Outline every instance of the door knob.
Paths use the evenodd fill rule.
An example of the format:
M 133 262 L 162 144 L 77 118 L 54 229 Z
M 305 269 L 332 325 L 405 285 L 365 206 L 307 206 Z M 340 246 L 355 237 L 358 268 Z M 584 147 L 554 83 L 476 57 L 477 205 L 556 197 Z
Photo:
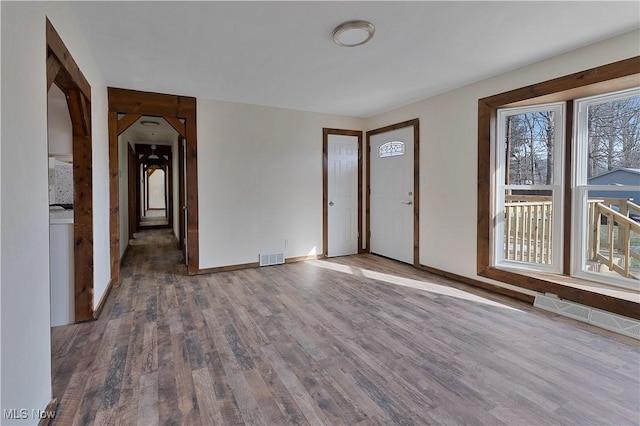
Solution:
M 403 204 L 408 205 L 413 205 L 413 202 L 411 201 L 407 202 L 403 202 Z
M 334 204 L 333 200 L 332 202 L 331 200 L 329 203 L 329 206 L 333 206 Z

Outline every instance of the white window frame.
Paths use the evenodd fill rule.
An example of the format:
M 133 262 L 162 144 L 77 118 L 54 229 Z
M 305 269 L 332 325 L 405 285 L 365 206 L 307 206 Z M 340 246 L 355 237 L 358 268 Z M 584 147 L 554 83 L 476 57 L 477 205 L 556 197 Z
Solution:
M 597 185 L 587 185 L 588 167 L 587 161 L 588 141 L 588 106 L 626 98 L 640 96 L 640 87 L 626 90 L 587 97 L 575 100 L 573 127 L 574 142 L 572 153 L 572 162 L 573 166 L 571 187 L 573 212 L 572 223 L 572 232 L 571 274 L 573 276 L 629 289 L 640 290 L 640 283 L 636 280 L 619 276 L 602 274 L 586 271 L 583 267 L 586 263 L 587 239 L 583 237 L 587 234 L 587 214 L 586 201 L 588 197 L 588 191 L 596 191 L 621 192 L 635 189 L 640 191 L 640 186 L 627 185 L 623 186 Z
M 491 241 L 492 264 L 496 267 L 509 269 L 513 268 L 517 269 L 558 274 L 562 273 L 563 241 L 563 210 L 564 182 L 565 118 L 565 102 L 557 102 L 524 107 L 504 108 L 497 110 L 496 131 L 496 143 L 492 147 L 492 167 L 494 171 L 493 192 L 493 210 L 495 219 Z M 505 193 L 507 189 L 552 190 L 552 253 L 551 264 L 537 264 L 504 258 L 504 211 Z M 549 185 L 506 185 L 506 158 L 505 154 L 506 148 L 506 117 L 538 111 L 554 111 L 555 140 L 553 150 L 554 165 L 553 172 L 553 183 Z

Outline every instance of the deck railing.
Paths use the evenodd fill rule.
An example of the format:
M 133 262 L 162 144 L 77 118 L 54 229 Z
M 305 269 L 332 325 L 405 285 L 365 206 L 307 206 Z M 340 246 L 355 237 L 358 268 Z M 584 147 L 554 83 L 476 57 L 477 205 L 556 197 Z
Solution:
M 640 240 L 640 224 L 629 217 L 630 212 L 640 215 L 640 206 L 626 199 L 601 198 L 588 200 L 588 237 L 587 254 L 588 260 L 599 267 L 603 265 L 622 276 L 640 279 L 640 251 L 632 247 L 632 241 Z M 553 235 L 552 210 L 552 200 L 550 196 L 527 195 L 505 195 L 505 259 L 537 264 L 550 264 L 552 260 L 552 239 Z
M 632 269 L 632 264 L 636 263 L 640 264 L 640 251 L 634 250 L 631 244 L 634 239 L 640 239 L 640 224 L 629 217 L 630 213 L 640 214 L 640 206 L 626 199 L 617 199 L 606 198 L 602 199 L 590 199 L 588 212 L 589 224 L 589 237 L 588 250 L 589 260 L 605 266 L 610 270 L 615 272 L 624 277 L 640 279 L 640 273 L 637 267 Z
M 551 245 L 552 235 L 552 204 L 551 197 L 543 196 L 528 196 L 506 195 L 505 200 L 505 236 L 506 242 L 505 259 L 540 264 L 550 264 L 552 257 Z

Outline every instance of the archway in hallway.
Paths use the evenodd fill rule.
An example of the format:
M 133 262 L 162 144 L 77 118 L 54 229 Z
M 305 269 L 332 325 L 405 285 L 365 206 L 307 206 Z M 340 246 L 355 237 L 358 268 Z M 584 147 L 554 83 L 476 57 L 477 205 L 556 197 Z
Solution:
M 199 272 L 198 240 L 198 220 L 197 171 L 196 108 L 195 98 L 136 91 L 114 88 L 108 88 L 109 106 L 109 157 L 110 179 L 110 221 L 111 273 L 114 284 L 120 283 L 120 225 L 119 208 L 121 201 L 119 197 L 119 151 L 118 136 L 143 116 L 149 116 L 164 119 L 185 141 L 185 165 L 183 178 L 185 182 L 185 201 L 180 200 L 179 208 L 183 210 L 186 220 L 184 228 L 179 227 L 179 240 L 185 239 L 187 271 L 191 275 Z
M 174 229 L 176 240 L 180 240 L 179 225 L 176 219 L 180 213 L 180 204 L 174 189 L 178 182 L 176 171 L 178 157 L 173 154 L 178 145 L 178 135 L 176 134 L 171 136 L 172 145 L 141 144 L 135 143 L 136 161 L 136 171 L 137 177 L 134 188 L 130 187 L 128 196 L 133 198 L 136 205 L 136 212 L 137 230 L 151 227 L 166 227 Z
M 92 154 L 91 87 L 51 23 L 47 18 L 46 22 L 47 68 L 47 91 L 54 84 L 62 90 L 66 97 L 72 126 L 73 190 L 72 206 L 73 210 L 73 286 L 74 318 L 75 322 L 91 320 L 94 316 L 93 282 L 93 209 Z
M 140 222 L 141 227 L 147 225 L 151 222 L 155 225 L 163 225 L 168 226 L 167 213 L 168 209 L 166 195 L 167 193 L 166 166 L 154 164 L 145 164 L 143 171 L 143 183 L 146 190 L 146 196 L 143 202 L 144 207 L 142 216 Z

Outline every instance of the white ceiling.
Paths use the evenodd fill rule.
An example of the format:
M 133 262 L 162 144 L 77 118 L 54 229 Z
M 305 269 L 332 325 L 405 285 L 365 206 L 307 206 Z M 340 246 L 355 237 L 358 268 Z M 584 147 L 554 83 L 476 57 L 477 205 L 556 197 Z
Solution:
M 130 141 L 135 144 L 144 144 L 171 145 L 178 137 L 178 132 L 166 122 L 163 118 L 157 117 L 143 116 L 132 125 L 122 135 L 124 139 Z M 153 121 L 159 124 L 156 126 L 146 126 L 141 124 L 142 121 Z
M 324 2 L 85 2 L 70 3 L 109 86 L 295 109 L 366 117 L 596 42 L 640 27 L 640 1 L 540 2 Z M 369 44 L 354 48 L 337 47 L 331 40 L 332 29 L 342 22 L 355 19 L 368 20 L 376 26 L 375 36 Z

